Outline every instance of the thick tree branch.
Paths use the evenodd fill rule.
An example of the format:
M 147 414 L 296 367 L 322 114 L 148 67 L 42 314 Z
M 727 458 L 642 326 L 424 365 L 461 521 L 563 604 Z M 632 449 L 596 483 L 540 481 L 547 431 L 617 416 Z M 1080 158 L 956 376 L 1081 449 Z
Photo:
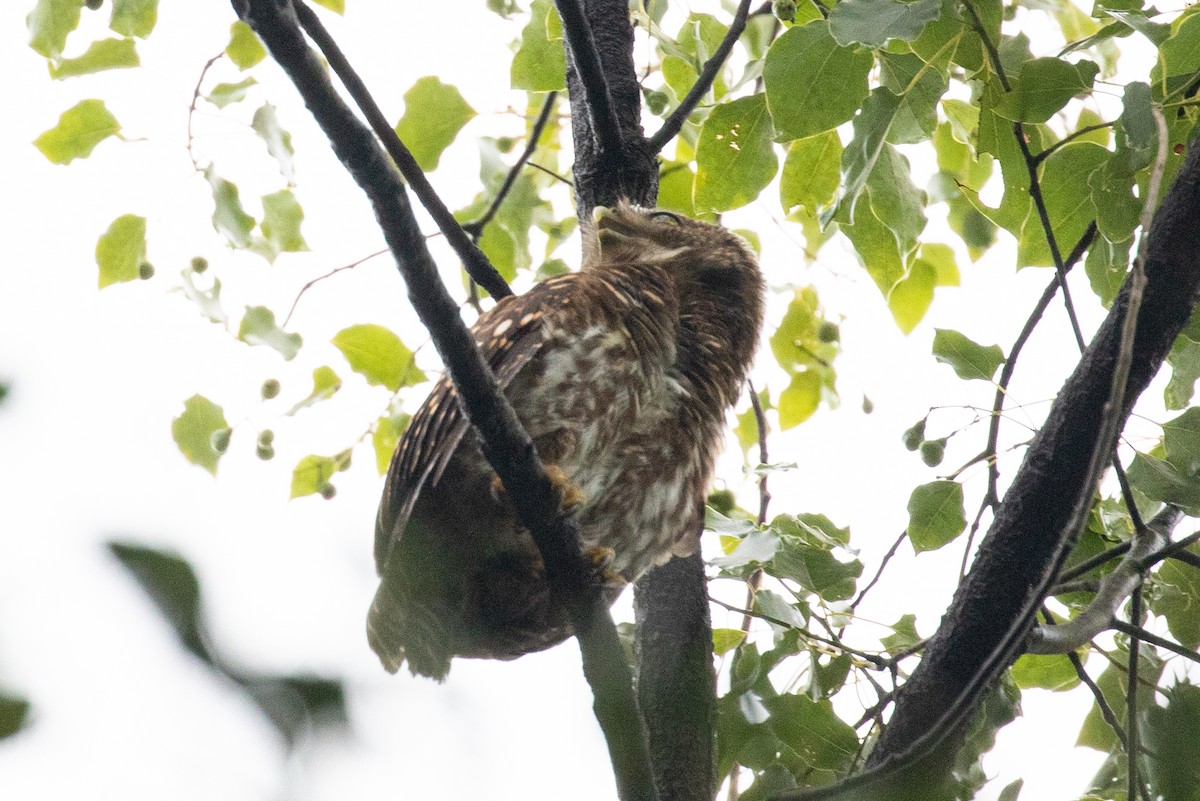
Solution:
M 606 154 L 622 153 L 624 143 L 621 121 L 615 108 L 606 77 L 606 71 L 591 29 L 591 24 L 584 12 L 583 0 L 554 0 L 562 21 L 567 54 L 583 88 L 586 98 L 586 107 L 597 147 L 601 158 Z
M 696 81 L 678 106 L 664 122 L 661 128 L 649 138 L 649 149 L 656 154 L 672 139 L 679 133 L 688 117 L 695 109 L 711 88 L 737 41 L 745 29 L 751 0 L 741 0 L 730 27 L 722 41 L 712 55 L 705 63 Z
M 584 669 L 596 696 L 596 711 L 609 743 L 621 799 L 652 800 L 654 791 L 624 655 L 588 563 L 582 557 L 576 523 L 560 509 L 554 490 L 523 427 L 497 386 L 439 277 L 411 209 L 403 183 L 374 138 L 333 89 L 322 63 L 306 44 L 290 0 L 233 0 L 234 10 L 255 31 L 295 85 L 343 164 L 370 199 L 382 230 L 407 285 L 411 303 L 428 330 L 454 382 L 460 400 L 482 442 L 484 453 L 504 484 L 522 522 L 529 528 L 541 552 L 552 584 L 567 602 L 583 655 Z
M 300 0 L 293 4 L 296 15 L 305 31 L 317 45 L 363 114 L 395 164 L 462 262 L 468 275 L 497 299 L 514 294 L 503 278 L 463 229 L 437 194 L 413 156 L 397 135 L 361 79 L 315 13 Z

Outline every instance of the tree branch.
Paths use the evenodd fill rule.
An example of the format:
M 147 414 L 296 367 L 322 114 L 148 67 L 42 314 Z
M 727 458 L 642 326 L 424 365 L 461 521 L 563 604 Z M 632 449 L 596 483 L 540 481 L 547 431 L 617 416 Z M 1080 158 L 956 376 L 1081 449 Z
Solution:
M 623 149 L 622 125 L 615 109 L 606 77 L 606 72 L 593 37 L 590 23 L 585 15 L 582 0 L 554 0 L 562 22 L 567 53 L 586 94 L 586 106 L 601 159 L 607 154 L 619 154 Z
M 596 712 L 608 740 L 621 798 L 651 801 L 655 797 L 624 654 L 590 566 L 581 555 L 577 523 L 563 513 L 533 445 L 474 344 L 438 274 L 415 219 L 402 182 L 374 138 L 333 89 L 322 63 L 307 45 L 291 3 L 286 0 L 232 0 L 235 11 L 255 31 L 295 85 L 343 164 L 370 199 L 386 240 L 406 281 L 410 300 L 446 364 L 463 407 L 479 435 L 485 456 L 502 480 L 523 524 L 529 529 L 543 557 L 549 579 L 566 600 L 583 655 L 584 669 L 596 696 Z
M 737 41 L 745 29 L 749 11 L 750 0 L 741 0 L 731 25 L 724 38 L 713 54 L 705 63 L 696 81 L 677 107 L 664 122 L 661 128 L 649 138 L 648 144 L 651 151 L 657 153 L 672 139 L 679 133 L 687 119 L 711 88 Z
M 514 294 L 503 278 L 467 234 L 437 194 L 413 156 L 390 125 L 363 82 L 314 12 L 301 0 L 296 0 L 293 5 L 296 15 L 304 30 L 314 41 L 363 114 L 395 164 L 462 262 L 468 275 L 497 299 Z

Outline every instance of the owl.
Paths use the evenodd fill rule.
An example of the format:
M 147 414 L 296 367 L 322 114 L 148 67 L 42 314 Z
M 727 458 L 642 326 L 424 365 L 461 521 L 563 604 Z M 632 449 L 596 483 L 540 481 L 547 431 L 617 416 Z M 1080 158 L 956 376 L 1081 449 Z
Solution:
M 755 353 L 763 317 L 763 282 L 756 260 L 739 237 L 721 227 L 621 202 L 613 209 L 598 209 L 583 270 L 547 279 L 523 295 L 504 298 L 478 319 L 471 332 L 561 493 L 564 507 L 576 516 L 586 553 L 601 562 L 610 604 L 626 583 L 677 555 L 688 555 L 698 548 L 705 494 L 723 438 L 726 410 L 736 401 Z M 538 550 L 484 456 L 448 378 L 443 375 L 413 419 L 394 452 L 378 513 L 374 555 L 381 582 L 368 614 L 368 640 L 387 670 L 395 673 L 406 660 L 412 673 L 444 679 L 453 656 L 508 659 L 552 646 L 573 634 L 565 605 L 553 597 Z

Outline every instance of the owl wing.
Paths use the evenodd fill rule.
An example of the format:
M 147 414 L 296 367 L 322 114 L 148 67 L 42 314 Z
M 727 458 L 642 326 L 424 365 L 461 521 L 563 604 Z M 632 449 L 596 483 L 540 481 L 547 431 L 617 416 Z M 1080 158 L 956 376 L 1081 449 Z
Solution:
M 443 375 L 413 418 L 398 444 L 390 465 L 377 518 L 374 556 L 378 572 L 382 575 L 388 552 L 403 532 L 418 496 L 427 481 L 437 481 L 471 425 L 461 409 L 449 376 Z M 471 329 L 478 348 L 492 370 L 501 389 L 506 389 L 519 372 L 540 352 L 544 344 L 543 319 L 547 309 L 561 306 L 563 298 L 570 295 L 578 274 L 573 273 L 546 280 L 523 295 L 504 298 L 478 320 Z

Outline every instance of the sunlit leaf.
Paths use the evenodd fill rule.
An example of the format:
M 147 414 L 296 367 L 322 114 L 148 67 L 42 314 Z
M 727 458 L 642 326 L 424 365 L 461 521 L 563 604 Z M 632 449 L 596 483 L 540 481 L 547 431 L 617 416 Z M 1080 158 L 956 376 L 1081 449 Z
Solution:
M 83 55 L 76 58 L 64 59 L 56 63 L 51 63 L 50 73 L 53 78 L 58 79 L 94 73 L 112 69 L 137 67 L 140 63 L 134 42 L 130 39 L 105 39 L 92 42 L 88 49 Z
M 372 442 L 376 456 L 376 464 L 379 474 L 383 476 L 387 472 L 400 439 L 411 420 L 411 416 L 397 408 L 393 408 L 383 415 L 376 421 L 372 435 Z
M 230 39 L 225 51 L 232 62 L 241 70 L 246 70 L 262 61 L 266 56 L 266 50 L 252 29 L 245 22 L 237 21 L 231 24 L 230 33 Z
M 218 108 L 222 108 L 245 99 L 250 89 L 258 84 L 254 77 L 248 77 L 237 83 L 220 83 L 216 85 L 203 97 Z
M 922 640 L 915 626 L 915 616 L 911 614 L 904 614 L 890 627 L 893 633 L 881 638 L 881 642 L 890 655 L 895 656 L 902 652 L 905 652 L 920 644 Z
M 815 213 L 833 201 L 839 180 L 842 145 L 835 131 L 827 131 L 814 136 L 794 140 L 789 145 L 780 180 L 780 200 L 786 214 L 800 205 Z
M 703 125 L 697 150 L 697 173 L 694 196 L 695 206 L 703 211 L 726 211 L 743 206 L 755 199 L 776 174 L 778 162 L 771 139 L 772 132 L 771 121 L 763 95 L 754 95 L 716 106 Z
M 222 408 L 203 396 L 196 394 L 184 402 L 184 412 L 172 422 L 172 435 L 178 447 L 188 461 L 203 467 L 215 476 L 219 460 L 223 452 L 214 448 L 214 433 L 229 430 Z
M 313 0 L 313 2 L 340 15 L 344 14 L 345 8 L 345 0 Z
M 286 361 L 294 358 L 302 344 L 302 339 L 299 334 L 287 332 L 277 325 L 274 312 L 265 306 L 248 307 L 239 326 L 238 339 L 251 345 L 260 345 L 269 347 L 279 352 Z
M 512 88 L 540 92 L 565 89 L 566 62 L 564 49 L 560 41 L 551 40 L 548 33 L 547 15 L 558 15 L 550 0 L 534 0 L 531 6 L 531 19 L 522 31 L 520 47 L 513 57 L 510 76 Z
M 117 33 L 128 37 L 147 38 L 153 30 L 157 22 L 158 0 L 112 0 L 113 8 L 110 24 L 110 29 Z
M 247 214 L 242 207 L 237 186 L 217 175 L 214 167 L 210 165 L 205 171 L 205 177 L 212 190 L 214 205 L 212 220 L 214 228 L 225 237 L 234 247 L 247 248 L 252 244 L 252 232 L 255 225 L 255 219 Z
M 338 471 L 337 462 L 331 457 L 316 455 L 308 455 L 301 459 L 294 469 L 291 483 L 290 498 L 296 498 L 320 493 L 324 487 L 329 486 L 330 480 Z
M 223 324 L 229 319 L 220 301 L 221 282 L 214 277 L 212 288 L 206 291 L 195 286 L 193 270 L 183 270 L 182 275 L 182 290 L 185 296 L 197 305 L 202 313 L 213 323 Z
M 383 386 L 392 391 L 421 383 L 426 380 L 425 374 L 415 366 L 415 356 L 392 331 L 382 326 L 373 324 L 363 324 L 344 328 L 331 341 L 343 354 L 354 371 L 364 376 L 370 384 Z
M 137 215 L 127 214 L 115 219 L 98 241 L 94 252 L 99 271 L 98 287 L 102 288 L 118 282 L 126 282 L 138 279 L 140 266 L 146 261 L 147 246 L 146 241 L 146 219 Z
M 35 6 L 25 19 L 29 35 L 29 46 L 36 52 L 49 59 L 57 59 L 62 55 L 67 36 L 76 29 L 79 23 L 84 0 L 38 0 Z
M 714 656 L 719 656 L 739 646 L 746 639 L 746 632 L 737 629 L 719 628 L 714 628 L 712 632 L 713 652 Z
M 901 331 L 906 334 L 910 333 L 923 318 L 933 299 L 934 289 L 937 285 L 937 271 L 927 263 L 918 261 L 914 263 L 908 275 L 893 287 L 887 299 L 889 309 Z
M 290 133 L 281 126 L 276 115 L 276 107 L 267 102 L 255 112 L 252 121 L 252 128 L 265 143 L 269 154 L 278 162 L 281 173 L 290 186 L 293 182 L 294 172 L 293 158 L 294 152 Z
M 342 387 L 342 381 L 333 369 L 327 366 L 321 366 L 313 370 L 313 388 L 308 396 L 295 404 L 286 414 L 291 417 L 301 410 L 312 406 L 333 396 Z
M 57 126 L 44 132 L 34 141 L 34 145 L 54 164 L 67 164 L 76 159 L 88 157 L 99 143 L 108 138 L 120 135 L 121 126 L 102 101 L 98 99 L 86 99 L 61 114 Z
M 1074 667 L 1066 655 L 1044 655 L 1024 654 L 1017 659 L 1011 670 L 1011 675 L 1016 684 L 1023 689 L 1034 687 L 1059 692 L 1072 689 L 1080 684 L 1080 679 Z
M 273 261 L 277 254 L 287 252 L 300 252 L 309 250 L 299 230 L 304 217 L 303 210 L 291 190 L 285 189 L 262 197 L 262 203 L 264 215 L 261 225 L 264 247 L 257 248 L 269 261 Z
M 1047 121 L 1073 97 L 1090 90 L 1100 68 L 1093 62 L 1085 60 L 1073 63 L 1057 58 L 1047 57 L 1034 59 L 1023 64 L 1019 73 L 1014 91 L 1004 94 L 995 108 L 997 113 L 1009 120 L 1039 123 Z
M 815 371 L 806 370 L 794 374 L 790 383 L 781 393 L 777 404 L 781 429 L 787 430 L 807 420 L 817 410 L 821 397 L 821 380 Z
M 456 87 L 441 82 L 437 77 L 429 76 L 419 79 L 404 95 L 405 111 L 395 130 L 400 139 L 409 148 L 420 167 L 427 172 L 437 168 L 441 154 L 454 140 L 460 129 L 477 114 L 464 99 Z

